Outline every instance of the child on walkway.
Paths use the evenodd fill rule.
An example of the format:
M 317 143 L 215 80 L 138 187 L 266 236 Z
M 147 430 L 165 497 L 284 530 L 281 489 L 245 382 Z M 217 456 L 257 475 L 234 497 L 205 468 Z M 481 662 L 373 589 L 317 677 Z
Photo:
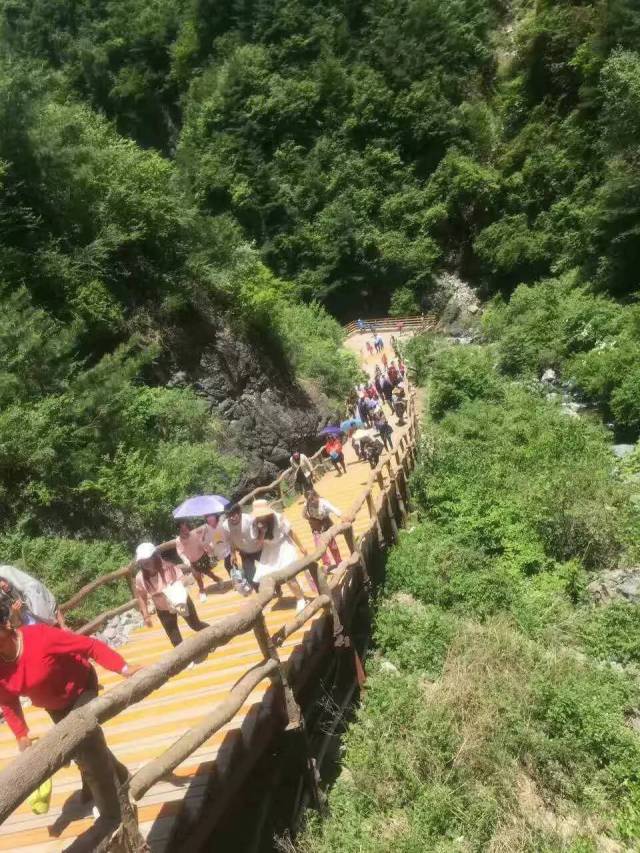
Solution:
M 337 436 L 332 436 L 326 443 L 324 448 L 339 476 L 340 476 L 342 472 L 347 473 L 343 450 L 342 443 Z

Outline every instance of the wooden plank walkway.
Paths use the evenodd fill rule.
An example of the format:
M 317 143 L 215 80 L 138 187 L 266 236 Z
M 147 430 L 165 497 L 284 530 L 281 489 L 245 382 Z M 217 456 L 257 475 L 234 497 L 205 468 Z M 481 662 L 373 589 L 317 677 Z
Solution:
M 251 631 L 236 638 L 226 646 L 213 652 L 203 663 L 174 677 L 145 700 L 131 707 L 106 724 L 104 728 L 109 746 L 132 772 L 156 756 L 227 696 L 235 681 L 252 665 L 263 660 Z M 191 756 L 168 778 L 152 787 L 138 804 L 140 825 L 153 853 L 162 853 L 167 849 L 172 830 L 183 809 L 197 808 L 204 798 L 209 774 L 213 772 L 222 747 L 235 737 L 241 736 L 241 727 L 248 725 L 264 705 L 271 686 L 264 680 L 253 692 L 238 715 Z M 90 811 L 78 804 L 79 773 L 73 764 L 54 775 L 51 810 L 45 816 L 34 816 L 26 802 L 0 827 L 0 853 L 57 853 L 66 849 L 76 837 L 88 829 L 93 821 Z M 368 464 L 358 461 L 351 447 L 346 447 L 347 474 L 339 477 L 334 471 L 324 475 L 317 485 L 318 492 L 345 513 L 362 492 L 371 472 Z M 153 627 L 137 629 L 120 651 L 129 662 L 145 665 L 155 662 L 171 648 L 166 636 L 155 617 Z M 234 612 L 244 600 L 233 591 L 216 594 L 212 591 L 205 604 L 194 599 L 200 616 L 209 622 Z M 293 618 L 295 601 L 286 598 L 267 609 L 265 616 L 271 634 Z M 302 500 L 298 499 L 285 512 L 306 548 L 313 552 L 313 538 L 307 522 L 302 517 Z M 0 728 L 0 767 L 7 765 L 17 753 L 15 739 L 5 723 Z M 52 725 L 48 716 L 42 709 L 27 708 L 25 712 L 33 736 L 41 735 Z M 281 659 L 286 660 L 301 647 L 312 628 L 310 621 L 280 647 Z M 359 356 L 366 370 L 372 372 L 376 360 L 361 355 L 367 335 L 352 335 L 346 342 Z M 365 504 L 354 521 L 356 537 L 368 529 L 370 518 Z M 98 668 L 100 682 L 106 691 L 119 680 L 118 676 Z M 393 438 L 395 444 L 407 429 L 395 427 Z M 191 634 L 186 624 L 180 620 L 183 637 Z M 338 585 L 343 579 L 335 572 L 331 582 Z M 339 541 L 343 557 L 349 555 L 346 545 Z M 303 578 L 303 587 L 309 590 L 308 581 Z

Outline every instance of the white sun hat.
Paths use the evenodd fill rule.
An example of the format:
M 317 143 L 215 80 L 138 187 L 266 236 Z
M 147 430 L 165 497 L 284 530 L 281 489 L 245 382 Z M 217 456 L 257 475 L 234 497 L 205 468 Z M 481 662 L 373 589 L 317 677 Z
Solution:
M 264 499 L 257 499 L 253 501 L 252 508 L 252 515 L 254 519 L 257 519 L 267 517 L 273 514 L 273 510 L 269 502 Z
M 135 554 L 136 563 L 143 560 L 150 559 L 156 553 L 157 549 L 155 545 L 151 542 L 143 542 L 137 546 Z

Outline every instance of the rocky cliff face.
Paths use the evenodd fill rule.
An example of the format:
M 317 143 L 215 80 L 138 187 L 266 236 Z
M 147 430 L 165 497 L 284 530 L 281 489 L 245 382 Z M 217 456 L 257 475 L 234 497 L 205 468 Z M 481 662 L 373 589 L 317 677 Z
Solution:
M 333 412 L 329 400 L 311 387 L 303 385 L 291 374 L 286 363 L 271 346 L 240 337 L 221 319 L 196 320 L 187 330 L 174 328 L 170 333 L 171 362 L 164 380 L 170 385 L 189 385 L 205 397 L 224 428 L 223 440 L 225 448 L 247 460 L 247 474 L 240 491 L 271 480 L 286 466 L 292 451 L 314 452 L 319 446 L 318 431 Z
M 460 335 L 465 334 L 476 326 L 476 321 L 481 311 L 481 306 L 474 290 L 465 282 L 456 275 L 451 273 L 443 273 L 437 280 L 435 290 L 431 296 L 429 308 L 437 314 L 439 318 L 438 328 L 450 335 Z

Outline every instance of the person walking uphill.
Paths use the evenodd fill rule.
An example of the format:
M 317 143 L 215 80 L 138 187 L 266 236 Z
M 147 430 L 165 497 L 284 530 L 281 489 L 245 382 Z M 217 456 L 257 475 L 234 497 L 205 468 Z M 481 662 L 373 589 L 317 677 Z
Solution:
M 14 628 L 11 623 L 11 607 L 3 600 L 0 604 L 0 706 L 7 722 L 16 738 L 19 750 L 23 751 L 30 747 L 32 742 L 19 698 L 28 697 L 34 706 L 45 709 L 54 723 L 60 722 L 74 709 L 84 705 L 97 696 L 98 680 L 90 660 L 94 660 L 106 669 L 126 677 L 133 675 L 141 667 L 128 664 L 121 655 L 94 637 L 84 636 L 44 624 L 36 624 Z M 129 776 L 127 769 L 107 749 L 102 730 L 98 728 L 79 745 L 74 758 L 80 770 L 83 785 L 82 798 L 87 801 L 93 798 L 100 815 L 106 818 L 118 817 L 117 803 L 104 800 L 92 770 L 94 756 L 102 754 L 109 756 L 119 782 L 125 782 Z
M 135 579 L 136 594 L 141 613 L 147 627 L 151 627 L 152 622 L 148 609 L 149 597 L 153 600 L 158 618 L 164 629 L 171 643 L 174 647 L 182 643 L 182 636 L 178 626 L 178 613 L 179 611 L 191 629 L 197 631 L 207 628 L 208 624 L 200 620 L 194 605 L 183 584 L 183 573 L 180 567 L 162 559 L 161 555 L 154 544 L 147 542 L 137 546 L 135 558 L 139 569 Z
M 192 571 L 198 586 L 200 601 L 205 602 L 207 597 L 204 587 L 203 574 L 207 576 L 219 584 L 223 581 L 213 572 L 211 558 L 204 542 L 202 532 L 193 530 L 188 521 L 179 521 L 179 534 L 175 541 L 176 552 L 184 565 Z
M 309 489 L 306 495 L 306 501 L 302 516 L 309 522 L 316 547 L 320 547 L 322 534 L 329 530 L 332 526 L 331 515 L 341 518 L 343 514 L 327 500 L 320 497 L 315 489 Z M 333 559 L 333 565 L 338 566 L 341 561 L 340 551 L 335 538 L 331 538 L 322 557 L 323 565 L 327 568 L 331 567 L 332 563 L 329 557 L 329 551 Z
M 340 476 L 342 472 L 347 473 L 343 450 L 342 443 L 337 436 L 331 436 L 324 446 L 324 450 L 329 457 L 339 476 Z
M 10 565 L 0 565 L 0 599 L 7 599 L 12 607 L 12 616 L 14 625 L 43 624 L 56 625 L 64 629 L 65 623 L 63 615 L 51 591 L 42 583 L 22 570 Z
M 393 447 L 391 437 L 393 430 L 381 408 L 374 415 L 374 425 L 378 432 L 385 448 L 392 451 Z
M 286 518 L 272 509 L 268 501 L 263 499 L 255 499 L 252 505 L 252 513 L 254 524 L 261 550 L 261 556 L 256 562 L 256 570 L 254 579 L 257 583 L 263 578 L 288 566 L 298 558 L 297 548 L 304 556 L 308 553 L 300 541 Z M 296 578 L 286 582 L 297 600 L 296 609 L 298 613 L 304 608 L 306 603 L 303 591 Z
M 294 477 L 294 483 L 296 490 L 302 493 L 313 485 L 313 476 L 314 472 L 313 465 L 309 459 L 305 454 L 298 452 L 294 452 L 290 458 L 290 464 Z
M 235 504 L 226 509 L 226 519 L 221 526 L 227 536 L 231 550 L 231 563 L 237 565 L 238 556 L 240 556 L 244 577 L 256 590 L 258 585 L 254 580 L 256 569 L 256 560 L 260 558 L 262 547 L 254 527 L 252 515 L 242 513 L 241 505 Z

